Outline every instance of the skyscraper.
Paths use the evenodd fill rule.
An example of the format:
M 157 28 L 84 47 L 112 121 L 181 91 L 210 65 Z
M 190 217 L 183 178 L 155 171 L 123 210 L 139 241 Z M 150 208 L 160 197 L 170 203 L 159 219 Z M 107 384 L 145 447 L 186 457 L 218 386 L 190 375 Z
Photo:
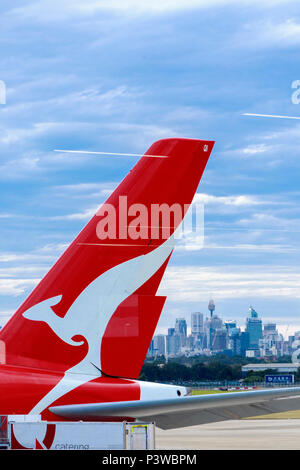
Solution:
M 154 336 L 153 341 L 153 350 L 155 355 L 165 355 L 166 349 L 165 340 L 165 336 L 161 334 L 159 335 Z
M 187 323 L 185 319 L 183 318 L 177 318 L 175 324 L 175 334 L 184 336 L 185 338 L 187 335 Z
M 245 331 L 249 334 L 249 348 L 252 349 L 257 349 L 259 346 L 259 340 L 263 338 L 262 327 L 262 320 L 258 318 L 258 314 L 251 305 L 249 311 L 249 315 L 247 319 L 246 320 L 246 327 Z
M 240 354 L 245 357 L 246 351 L 249 347 L 249 333 L 248 333 L 245 331 L 240 333 L 240 345 L 241 349 Z
M 276 323 L 267 323 L 265 324 L 264 325 L 263 332 L 263 336 L 275 335 L 279 334 L 278 333 L 276 329 Z
M 180 337 L 180 347 L 184 347 L 186 346 L 187 330 L 187 323 L 185 319 L 183 318 L 177 318 L 175 324 L 175 335 Z
M 207 319 L 205 323 L 206 341 L 208 349 L 213 349 L 213 340 L 214 334 L 218 329 L 222 329 L 223 325 L 223 322 L 221 318 L 220 318 L 215 314 L 209 319 Z
M 203 333 L 203 327 L 204 329 L 203 320 L 203 314 L 199 312 L 195 312 L 191 314 L 191 335 L 197 337 Z
M 214 331 L 212 337 L 212 342 L 211 349 L 215 352 L 222 351 L 226 349 L 227 349 L 227 332 L 225 328 L 219 328 L 215 330 Z
M 177 355 L 180 351 L 180 336 L 175 334 L 171 331 L 169 330 L 175 330 L 170 328 L 168 331 L 169 332 L 167 336 L 166 337 L 166 351 L 168 355 L 173 356 Z
M 229 321 L 225 321 L 224 324 L 229 334 L 232 329 L 237 328 L 237 322 L 232 320 L 227 320 Z
M 232 328 L 227 329 L 228 335 L 228 344 L 229 348 L 232 352 L 233 355 L 241 355 L 242 349 L 242 340 L 240 328 L 234 327 L 230 327 Z

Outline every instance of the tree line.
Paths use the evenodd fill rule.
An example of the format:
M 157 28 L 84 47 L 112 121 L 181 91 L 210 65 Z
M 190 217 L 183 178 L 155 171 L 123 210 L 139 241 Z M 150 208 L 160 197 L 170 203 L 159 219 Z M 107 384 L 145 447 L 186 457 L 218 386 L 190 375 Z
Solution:
M 162 356 L 151 362 L 147 361 L 144 364 L 139 378 L 146 381 L 169 382 L 191 382 L 214 381 L 237 381 L 242 379 L 246 383 L 263 382 L 265 375 L 276 374 L 276 370 L 272 369 L 257 372 L 249 371 L 243 377 L 242 370 L 242 365 L 249 364 L 249 358 L 239 357 L 241 356 L 231 357 L 221 354 L 217 356 L 209 357 L 204 356 L 189 358 L 184 357 L 178 358 L 174 358 L 168 361 Z M 290 357 L 286 356 L 273 361 L 262 359 L 251 360 L 251 362 L 259 363 L 290 362 Z M 300 367 L 295 375 L 295 381 L 300 381 Z
M 163 364 L 155 364 L 145 363 L 143 366 L 140 377 L 141 380 L 152 381 L 158 381 L 162 382 L 167 381 L 213 381 L 221 381 L 226 380 L 231 381 L 240 380 L 242 372 L 240 364 L 230 365 L 225 365 L 219 361 L 215 361 L 208 363 L 198 363 L 191 366 L 190 367 L 176 362 L 170 362 Z

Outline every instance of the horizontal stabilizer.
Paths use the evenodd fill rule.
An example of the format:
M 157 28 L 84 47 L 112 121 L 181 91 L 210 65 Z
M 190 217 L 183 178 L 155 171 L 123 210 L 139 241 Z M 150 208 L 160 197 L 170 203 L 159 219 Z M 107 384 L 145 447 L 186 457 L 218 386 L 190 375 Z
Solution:
M 125 416 L 142 420 L 154 421 L 159 428 L 168 429 L 242 418 L 300 409 L 300 387 L 228 393 L 193 396 L 185 396 L 177 398 L 155 400 L 89 404 L 77 405 L 55 406 L 50 408 L 51 412 L 59 416 L 69 419 L 83 419 L 100 418 L 115 416 Z

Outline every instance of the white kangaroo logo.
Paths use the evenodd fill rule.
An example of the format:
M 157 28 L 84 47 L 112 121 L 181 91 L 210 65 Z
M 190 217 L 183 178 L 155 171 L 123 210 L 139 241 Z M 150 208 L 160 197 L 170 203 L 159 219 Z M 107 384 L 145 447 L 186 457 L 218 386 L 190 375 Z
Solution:
M 64 318 L 57 316 L 51 308 L 61 300 L 61 295 L 42 301 L 29 309 L 22 314 L 26 319 L 45 322 L 61 340 L 71 345 L 77 346 L 83 344 L 83 341 L 74 342 L 72 339 L 76 334 L 85 338 L 88 344 L 88 351 L 83 360 L 65 372 L 64 376 L 56 386 L 31 410 L 31 414 L 39 414 L 57 399 L 79 386 L 101 375 L 101 361 L 100 356 L 102 339 L 109 321 L 120 303 L 132 294 L 150 278 L 162 265 L 171 253 L 175 245 L 176 234 L 180 229 L 180 225 L 172 236 L 157 248 L 149 253 L 139 256 L 114 267 L 105 272 L 92 282 L 79 296 L 71 306 Z

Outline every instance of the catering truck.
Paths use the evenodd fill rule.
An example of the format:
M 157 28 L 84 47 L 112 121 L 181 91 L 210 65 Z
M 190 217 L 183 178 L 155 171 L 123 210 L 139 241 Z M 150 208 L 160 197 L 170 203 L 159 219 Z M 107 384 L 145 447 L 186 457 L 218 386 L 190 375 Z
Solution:
M 42 421 L 39 416 L 27 415 L 25 416 L 15 415 L 9 416 L 1 416 L 0 427 L 0 448 L 4 449 L 21 450 L 31 449 L 48 450 L 144 450 L 155 448 L 155 427 L 154 423 L 104 422 L 85 422 L 81 421 L 71 422 L 50 422 Z

